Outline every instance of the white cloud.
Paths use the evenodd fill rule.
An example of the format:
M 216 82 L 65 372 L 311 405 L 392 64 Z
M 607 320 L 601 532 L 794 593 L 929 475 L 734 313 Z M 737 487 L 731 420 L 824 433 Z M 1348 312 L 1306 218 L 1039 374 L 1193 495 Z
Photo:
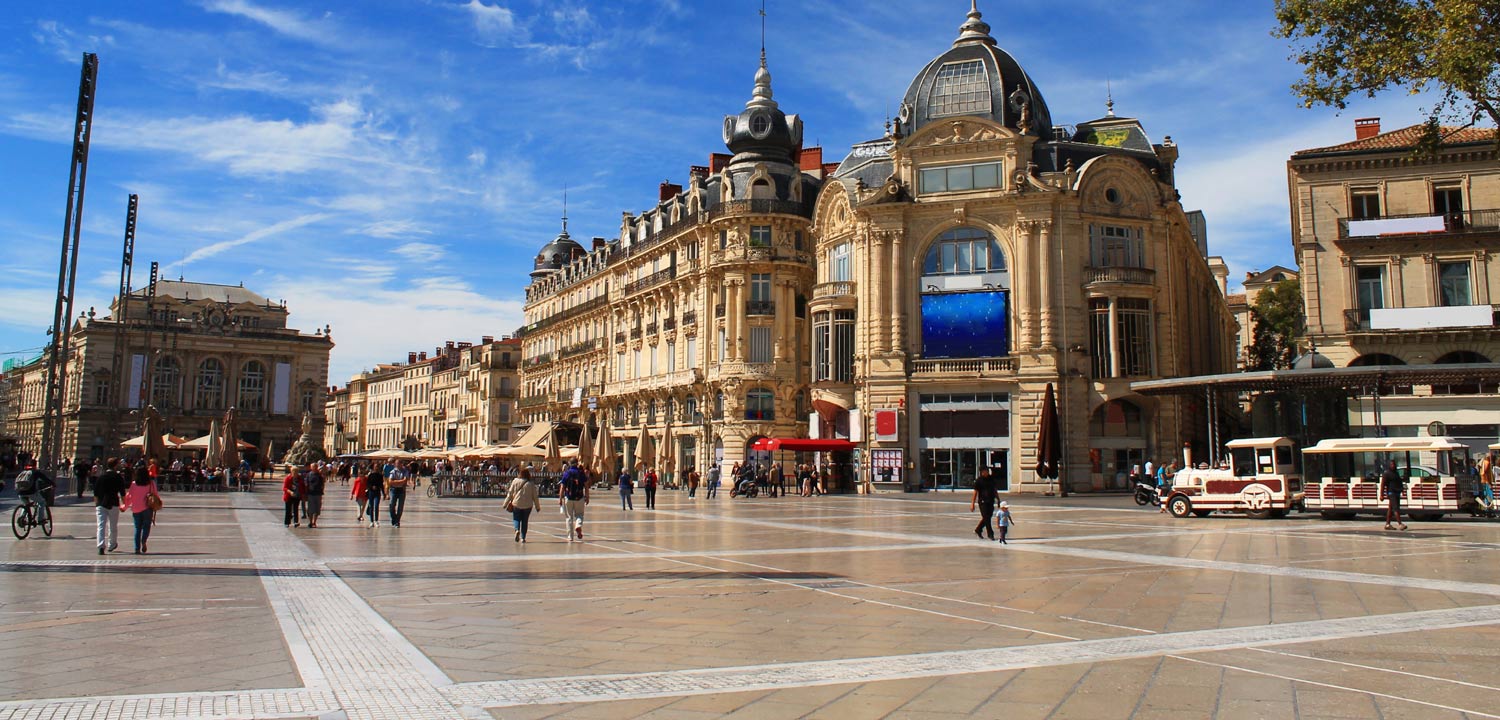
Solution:
M 461 7 L 468 12 L 481 43 L 489 47 L 501 47 L 526 41 L 529 34 L 518 22 L 512 11 L 498 4 L 489 5 L 479 0 L 471 0 Z
M 203 4 L 204 10 L 240 17 L 265 26 L 291 38 L 319 44 L 333 44 L 339 36 L 336 30 L 325 20 L 310 20 L 292 12 L 269 8 L 254 4 L 248 0 L 209 0 Z
M 32 36 L 40 44 L 52 50 L 59 59 L 70 62 L 80 62 L 84 52 L 97 52 L 102 48 L 106 48 L 114 45 L 114 38 L 110 35 L 86 35 L 75 32 L 54 21 L 46 20 L 38 22 Z
M 418 221 L 409 220 L 387 220 L 371 223 L 356 229 L 352 229 L 347 233 L 388 239 L 395 239 L 415 235 L 429 235 L 433 232 Z
M 411 242 L 399 246 L 393 250 L 395 254 L 411 262 L 426 264 L 434 264 L 446 257 L 446 251 L 443 246 L 431 243 L 419 242 Z
M 315 213 L 298 216 L 254 231 L 234 239 L 217 242 L 194 250 L 181 261 L 182 266 L 218 255 L 226 251 L 270 237 L 326 220 L 333 215 L 322 213 Z

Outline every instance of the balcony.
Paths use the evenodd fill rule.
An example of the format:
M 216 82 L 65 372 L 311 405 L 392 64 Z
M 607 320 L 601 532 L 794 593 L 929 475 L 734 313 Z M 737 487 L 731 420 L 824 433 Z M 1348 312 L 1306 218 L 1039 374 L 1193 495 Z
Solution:
M 1085 287 L 1104 284 L 1120 284 L 1151 285 L 1155 284 L 1155 270 L 1147 268 L 1125 267 L 1090 267 L 1085 270 Z
M 634 241 L 623 252 L 623 257 L 628 258 L 642 253 L 674 235 L 681 229 L 695 225 L 699 219 L 695 214 L 684 213 L 678 221 L 667 224 L 660 230 L 653 231 L 643 240 Z
M 635 340 L 642 338 L 642 330 L 640 327 L 636 327 L 631 329 L 629 335 L 630 335 L 630 339 Z
M 511 399 L 517 396 L 517 389 L 512 387 L 504 387 L 500 388 L 492 388 L 490 395 L 491 398 Z
M 753 215 L 782 214 L 810 218 L 812 214 L 812 205 L 808 203 L 768 199 L 756 199 L 725 202 L 709 210 L 705 215 L 705 220 L 709 221 L 722 217 L 734 215 Z
M 617 332 L 614 337 L 614 341 L 616 345 L 623 345 L 626 340 L 626 334 L 623 332 Z
M 668 373 L 608 383 L 604 389 L 604 394 L 613 396 L 648 390 L 672 388 L 692 385 L 701 381 L 702 377 L 701 371 L 697 369 L 688 369 Z
M 1486 330 L 1500 326 L 1500 305 L 1470 305 L 1466 306 L 1416 307 L 1373 309 L 1345 309 L 1344 314 L 1344 330 L 1351 333 L 1364 332 L 1418 331 L 1427 332 L 1478 330 Z
M 685 312 L 682 318 L 682 323 L 684 326 L 691 325 L 696 325 L 697 317 L 696 311 Z
M 724 317 L 726 308 L 724 303 L 720 303 L 715 306 L 715 317 L 720 318 Z
M 525 363 L 528 368 L 534 368 L 551 363 L 554 359 L 554 355 L 551 353 L 543 353 L 527 360 Z
M 542 406 L 548 403 L 549 397 L 546 395 L 534 395 L 521 398 L 517 404 L 518 408 L 525 409 Z
M 665 283 L 676 277 L 676 267 L 672 266 L 625 285 L 623 291 L 624 295 L 628 296 Z
M 530 334 L 550 326 L 577 316 L 597 308 L 604 307 L 608 301 L 608 296 L 602 295 L 551 315 L 525 327 L 523 332 L 518 335 Z
M 820 283 L 814 286 L 813 297 L 817 299 L 851 296 L 855 294 L 856 284 L 851 281 L 835 281 L 831 282 Z
M 463 411 L 462 416 L 462 421 L 467 422 L 474 422 L 480 420 L 480 414 L 478 408 L 468 408 Z
M 467 381 L 466 386 L 467 390 L 471 392 L 477 392 L 481 390 L 481 381 L 476 379 Z
M 676 329 L 677 325 L 677 320 L 673 317 L 668 317 L 663 320 L 661 324 L 662 330 L 667 331 Z
M 964 359 L 958 360 L 912 360 L 911 365 L 911 376 L 921 378 L 965 378 L 1007 376 L 1012 376 L 1016 368 L 1014 358 L 1001 358 Z
M 1339 220 L 1339 239 L 1362 239 L 1363 240 L 1410 237 L 1414 235 L 1491 233 L 1500 231 L 1500 210 L 1473 210 L 1464 212 L 1442 215 L 1425 214 L 1402 215 L 1392 215 L 1361 220 L 1349 218 Z
M 431 418 L 434 420 L 442 420 L 446 419 L 447 415 L 447 409 L 435 409 L 431 411 Z
M 588 340 L 563 348 L 558 354 L 560 359 L 564 359 L 588 353 L 598 348 L 598 340 Z
M 645 334 L 649 336 L 653 336 L 657 334 L 658 328 L 658 324 L 654 322 L 646 325 L 645 328 Z
M 746 316 L 775 316 L 775 302 L 766 300 L 752 300 L 746 302 Z

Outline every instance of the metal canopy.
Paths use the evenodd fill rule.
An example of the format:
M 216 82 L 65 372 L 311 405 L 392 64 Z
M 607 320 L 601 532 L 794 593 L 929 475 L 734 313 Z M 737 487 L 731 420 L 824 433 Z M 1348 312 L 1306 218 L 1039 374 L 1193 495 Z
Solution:
M 1500 382 L 1500 363 L 1370 366 L 1289 370 L 1256 371 L 1133 382 L 1130 388 L 1135 392 L 1147 395 L 1187 394 L 1210 390 L 1239 391 L 1264 391 L 1310 389 L 1360 389 L 1391 385 L 1451 385 L 1472 383 Z

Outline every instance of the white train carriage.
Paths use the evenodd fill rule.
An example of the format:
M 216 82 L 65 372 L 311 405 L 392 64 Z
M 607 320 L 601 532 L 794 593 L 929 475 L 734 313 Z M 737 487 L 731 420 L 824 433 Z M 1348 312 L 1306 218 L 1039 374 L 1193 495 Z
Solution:
M 1229 467 L 1188 469 L 1177 473 L 1165 500 L 1169 513 L 1180 518 L 1191 514 L 1202 517 L 1214 512 L 1242 512 L 1253 518 L 1283 517 L 1303 502 L 1302 482 L 1294 440 L 1283 437 L 1238 439 L 1227 443 Z
M 1388 462 L 1394 460 L 1406 483 L 1401 505 L 1414 519 L 1440 519 L 1444 514 L 1465 511 L 1474 503 L 1476 477 L 1469 469 L 1469 447 L 1449 437 L 1403 437 L 1326 439 L 1305 450 L 1308 473 L 1305 507 L 1310 511 L 1317 511 L 1326 519 L 1349 519 L 1360 513 L 1383 513 L 1388 505 L 1381 491 L 1381 475 Z

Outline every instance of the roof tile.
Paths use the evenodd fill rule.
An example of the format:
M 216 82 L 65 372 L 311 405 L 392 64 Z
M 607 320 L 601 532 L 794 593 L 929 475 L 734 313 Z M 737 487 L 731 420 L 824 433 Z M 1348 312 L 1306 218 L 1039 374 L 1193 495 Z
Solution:
M 1336 152 L 1398 150 L 1416 147 L 1425 128 L 1425 124 L 1418 124 L 1366 138 L 1328 147 L 1301 150 L 1293 155 Z M 1495 140 L 1497 133 L 1496 129 L 1472 127 L 1460 128 L 1448 126 L 1442 126 L 1443 145 L 1452 145 Z

